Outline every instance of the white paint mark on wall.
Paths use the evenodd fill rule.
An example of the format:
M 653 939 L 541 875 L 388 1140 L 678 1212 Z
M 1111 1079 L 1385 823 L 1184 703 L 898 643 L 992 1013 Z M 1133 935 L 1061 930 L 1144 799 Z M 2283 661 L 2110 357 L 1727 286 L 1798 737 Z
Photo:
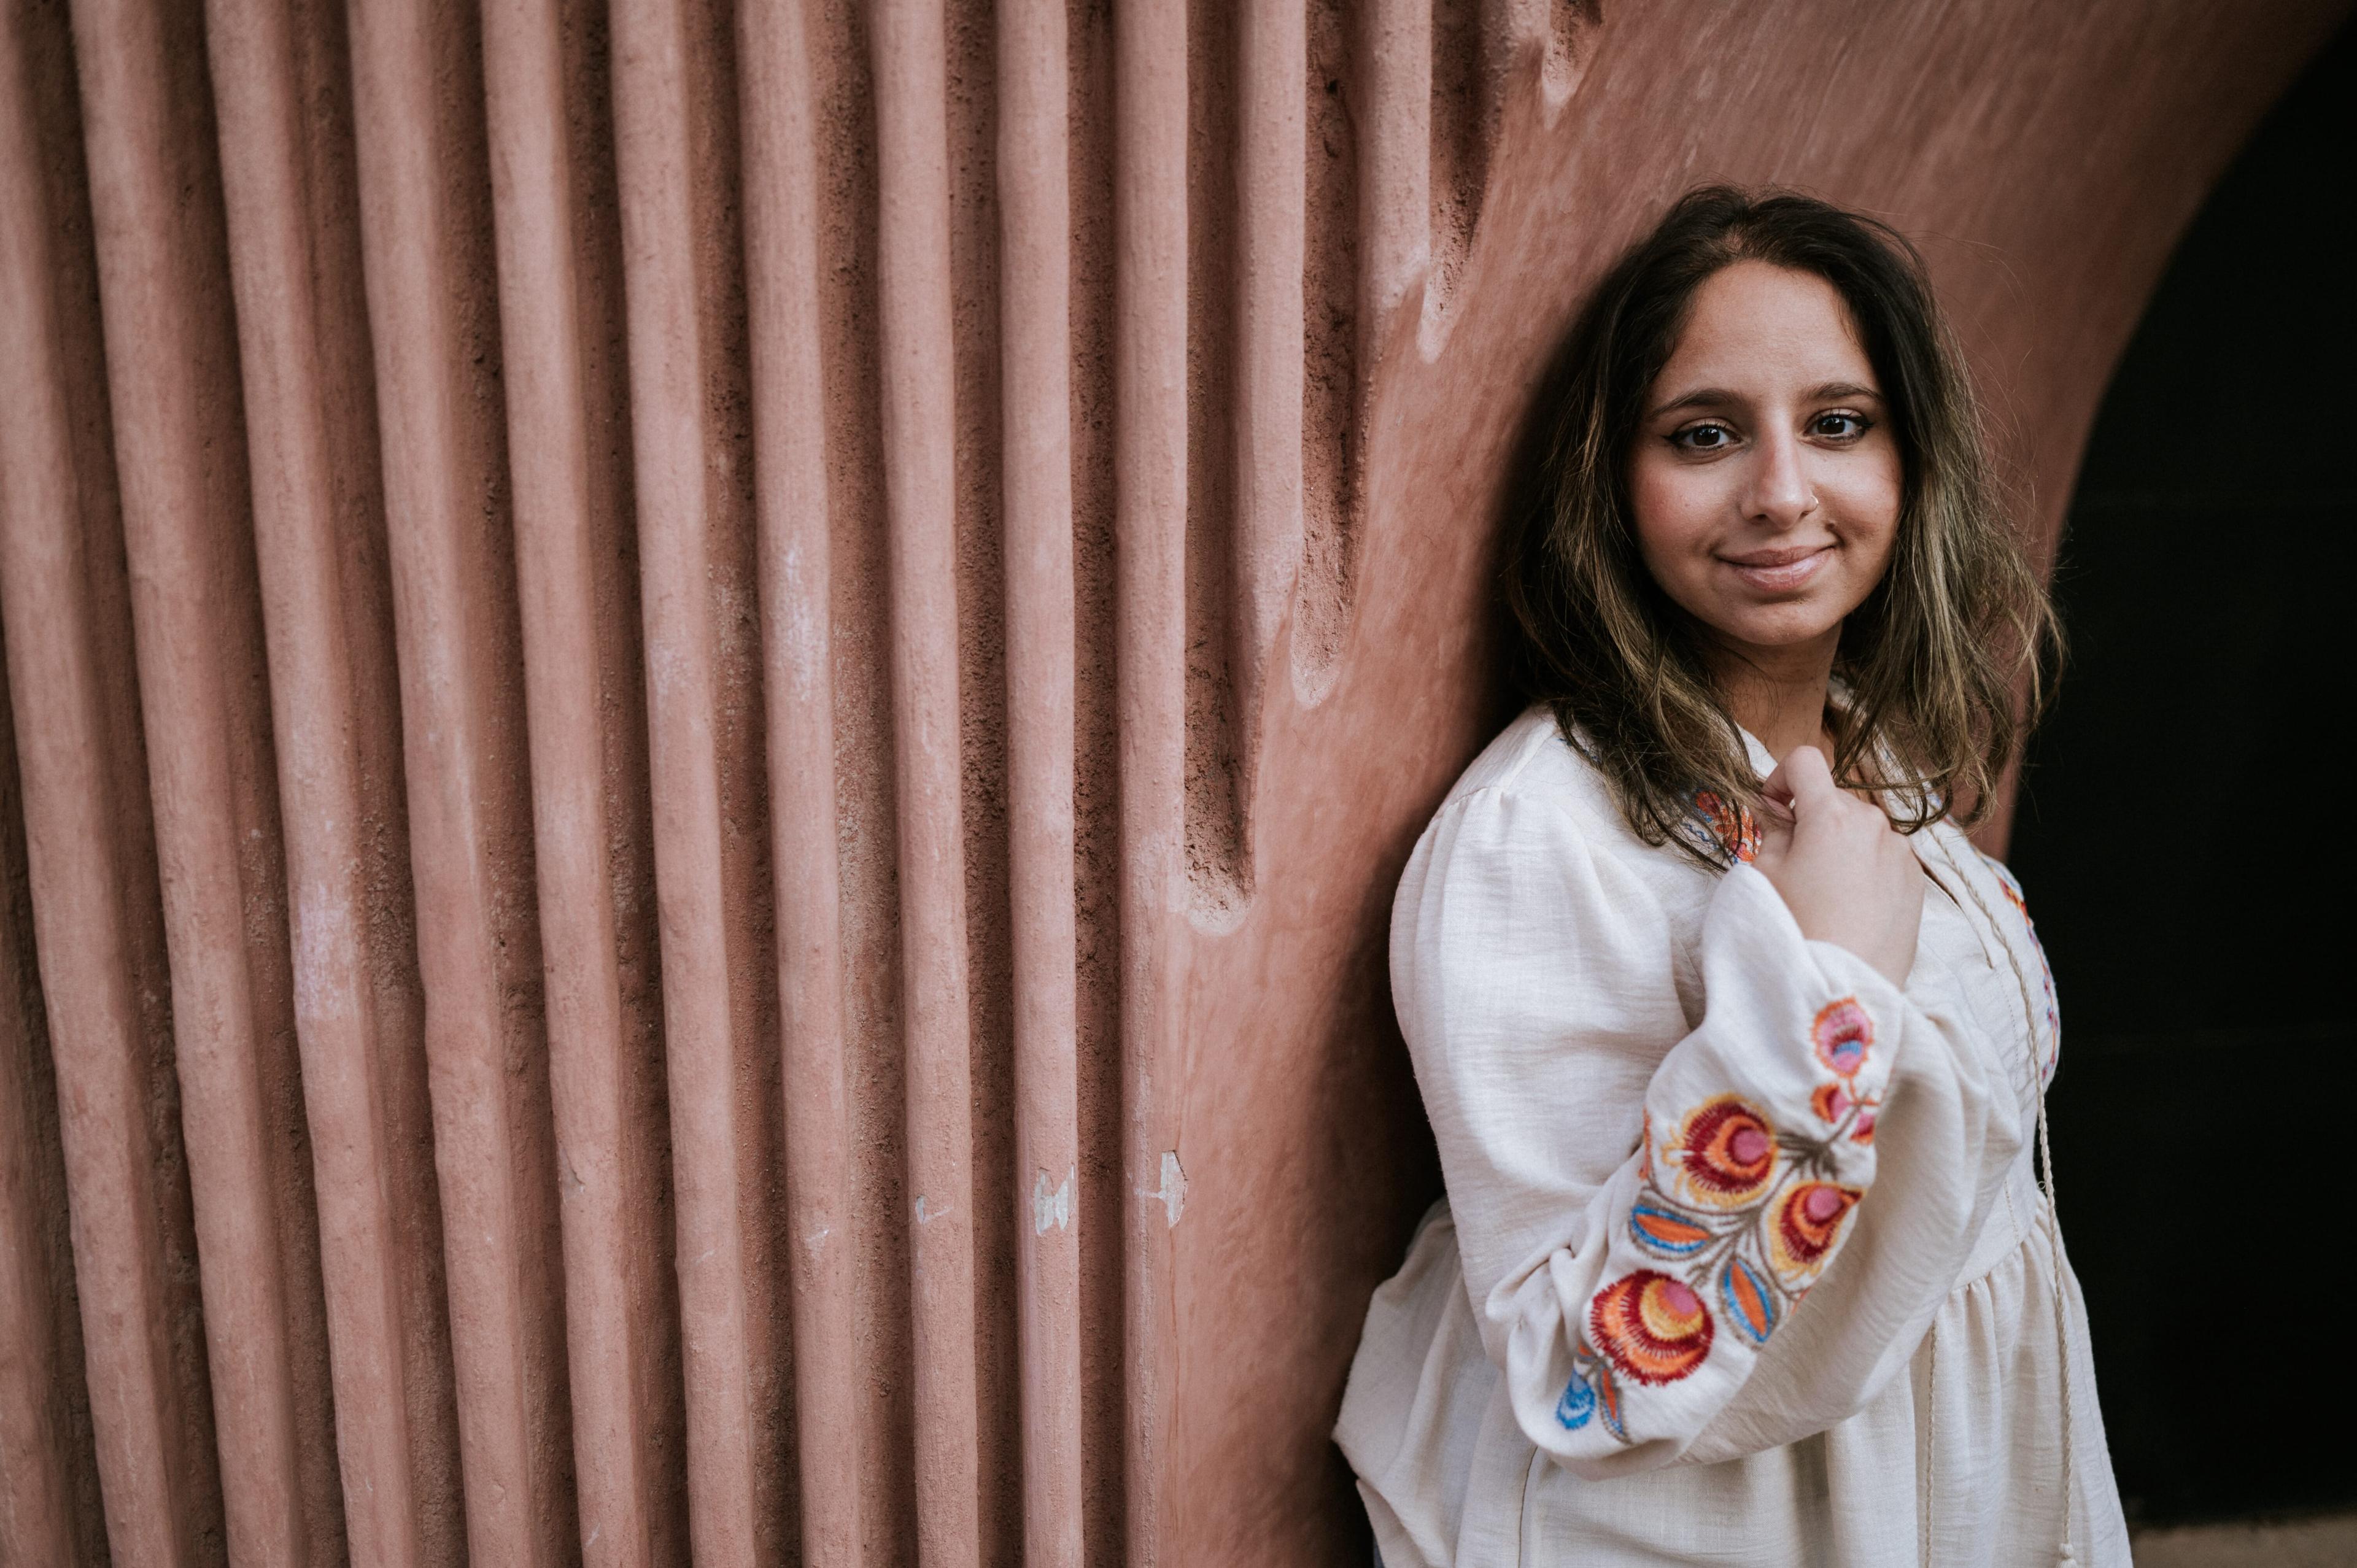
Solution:
M 946 1207 L 929 1209 L 926 1198 L 920 1195 L 914 1205 L 914 1213 L 918 1224 L 926 1224 L 947 1216 L 951 1210 Z
M 802 1243 L 808 1252 L 814 1258 L 818 1255 L 822 1244 L 832 1232 L 832 1227 L 822 1227 L 802 1237 Z
M 331 1018 L 345 1011 L 344 985 L 353 965 L 349 912 L 325 882 L 312 882 L 296 899 L 293 962 L 298 1016 L 306 1020 Z
M 1043 1235 L 1052 1227 L 1060 1230 L 1068 1228 L 1071 1219 L 1076 1167 L 1070 1169 L 1061 1186 L 1051 1191 L 1049 1187 L 1050 1176 L 1043 1169 L 1036 1173 L 1033 1198 L 1035 1234 Z
M 1160 1201 L 1166 1209 L 1168 1227 L 1175 1228 L 1183 1211 L 1187 1184 L 1187 1178 L 1176 1153 L 1172 1151 L 1163 1154 L 1160 1170 L 1160 1186 L 1158 1189 L 1137 1189 L 1138 1196 Z

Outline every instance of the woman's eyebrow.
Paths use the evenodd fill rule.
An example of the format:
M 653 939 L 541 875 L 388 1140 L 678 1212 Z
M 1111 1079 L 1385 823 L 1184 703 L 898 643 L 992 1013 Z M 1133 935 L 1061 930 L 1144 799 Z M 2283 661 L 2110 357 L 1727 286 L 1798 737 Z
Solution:
M 1688 408 L 1721 408 L 1741 405 L 1746 401 L 1734 392 L 1719 388 L 1705 387 L 1689 391 L 1651 410 L 1645 416 L 1649 420 L 1677 410 Z
M 1814 389 L 1809 395 L 1809 401 L 1817 402 L 1870 399 L 1881 402 L 1881 394 L 1873 387 L 1854 382 L 1837 381 L 1824 384 Z

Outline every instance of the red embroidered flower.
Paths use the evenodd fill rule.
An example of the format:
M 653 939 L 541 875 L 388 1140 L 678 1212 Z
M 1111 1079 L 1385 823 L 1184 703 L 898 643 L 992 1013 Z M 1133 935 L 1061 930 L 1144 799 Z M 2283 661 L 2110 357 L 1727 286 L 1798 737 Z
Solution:
M 1811 1273 L 1820 1267 L 1838 1238 L 1843 1222 L 1862 1196 L 1860 1189 L 1822 1181 L 1805 1181 L 1794 1185 L 1776 1206 L 1770 1233 L 1771 1258 L 1781 1274 Z
M 1698 1200 L 1717 1208 L 1734 1208 L 1757 1197 L 1772 1176 L 1776 1146 L 1773 1129 L 1763 1113 L 1738 1096 L 1727 1095 L 1711 1099 L 1687 1115 L 1679 1133 L 1676 1152 L 1688 1187 Z
M 1816 1115 L 1827 1124 L 1838 1126 L 1845 1115 L 1855 1113 L 1849 1134 L 1850 1141 L 1863 1145 L 1872 1142 L 1878 1112 L 1878 1101 L 1870 1098 L 1862 1101 L 1854 1099 L 1850 1090 L 1855 1086 L 1846 1081 L 1822 1084 L 1812 1093 L 1811 1105 Z
M 1617 1370 L 1642 1384 L 1658 1385 L 1684 1379 L 1704 1361 L 1710 1348 L 1715 1326 L 1700 1297 L 1688 1285 L 1656 1271 L 1636 1271 L 1597 1292 L 1588 1312 L 1591 1338 Z
M 1738 862 L 1751 862 L 1755 857 L 1760 842 L 1756 822 L 1747 809 L 1731 805 L 1715 791 L 1700 790 L 1695 796 L 1695 804 L 1710 831 L 1726 851 Z
M 1853 996 L 1828 1004 L 1816 1015 L 1811 1032 L 1816 1056 L 1827 1068 L 1843 1079 L 1853 1077 L 1862 1067 L 1875 1036 L 1871 1017 Z

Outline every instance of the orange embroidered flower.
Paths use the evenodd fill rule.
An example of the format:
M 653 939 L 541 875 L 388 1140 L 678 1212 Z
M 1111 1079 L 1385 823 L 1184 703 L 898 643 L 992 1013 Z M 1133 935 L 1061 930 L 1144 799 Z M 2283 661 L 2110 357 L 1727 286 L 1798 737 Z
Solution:
M 1715 791 L 1702 790 L 1694 795 L 1695 805 L 1711 832 L 1725 851 L 1738 862 L 1751 862 L 1755 857 L 1761 840 L 1754 819 L 1748 810 L 1729 803 Z
M 1852 1097 L 1853 1083 L 1846 1082 L 1822 1084 L 1812 1094 L 1811 1106 L 1820 1120 L 1837 1128 L 1844 1117 L 1855 1112 L 1849 1134 L 1850 1141 L 1861 1144 L 1872 1143 L 1878 1115 L 1878 1101 L 1870 1097 L 1861 1100 Z
M 1809 1274 L 1820 1268 L 1838 1238 L 1846 1219 L 1863 1195 L 1861 1189 L 1820 1180 L 1796 1183 L 1778 1202 L 1769 1233 L 1771 1262 L 1781 1274 Z
M 1721 1208 L 1738 1207 L 1758 1196 L 1773 1174 L 1776 1148 L 1774 1129 L 1761 1112 L 1738 1096 L 1727 1095 L 1711 1099 L 1688 1114 L 1681 1127 L 1674 1154 L 1690 1193 L 1699 1201 Z
M 1588 1312 L 1590 1334 L 1599 1350 L 1619 1371 L 1641 1383 L 1658 1386 L 1689 1375 L 1707 1357 L 1714 1332 L 1712 1320 L 1700 1297 L 1685 1283 L 1655 1271 L 1636 1271 L 1597 1292 Z

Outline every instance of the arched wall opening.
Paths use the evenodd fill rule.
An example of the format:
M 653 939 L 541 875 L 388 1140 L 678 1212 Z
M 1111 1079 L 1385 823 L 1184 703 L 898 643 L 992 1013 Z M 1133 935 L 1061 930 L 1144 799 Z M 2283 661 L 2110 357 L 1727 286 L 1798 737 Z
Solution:
M 2343 1311 L 2348 1269 L 2338 1241 L 2307 1235 L 2345 1187 L 2351 1139 L 2341 1120 L 2357 1079 L 2345 990 L 2353 924 L 2336 874 L 2348 713 L 2346 550 L 2357 505 L 2343 413 L 2357 331 L 2350 282 L 2357 130 L 2357 31 L 2345 26 L 2269 114 L 2188 231 L 2119 364 L 2093 427 L 2061 542 L 2055 583 L 2074 647 L 2052 716 L 2032 743 L 2010 851 L 2058 975 L 2067 1059 L 2051 1100 L 2059 1187 L 2074 1262 L 2085 1286 L 2115 1469 L 2130 1512 L 2158 1521 L 2357 1504 L 2357 1451 L 2346 1422 L 2357 1379 L 2312 1336 Z

